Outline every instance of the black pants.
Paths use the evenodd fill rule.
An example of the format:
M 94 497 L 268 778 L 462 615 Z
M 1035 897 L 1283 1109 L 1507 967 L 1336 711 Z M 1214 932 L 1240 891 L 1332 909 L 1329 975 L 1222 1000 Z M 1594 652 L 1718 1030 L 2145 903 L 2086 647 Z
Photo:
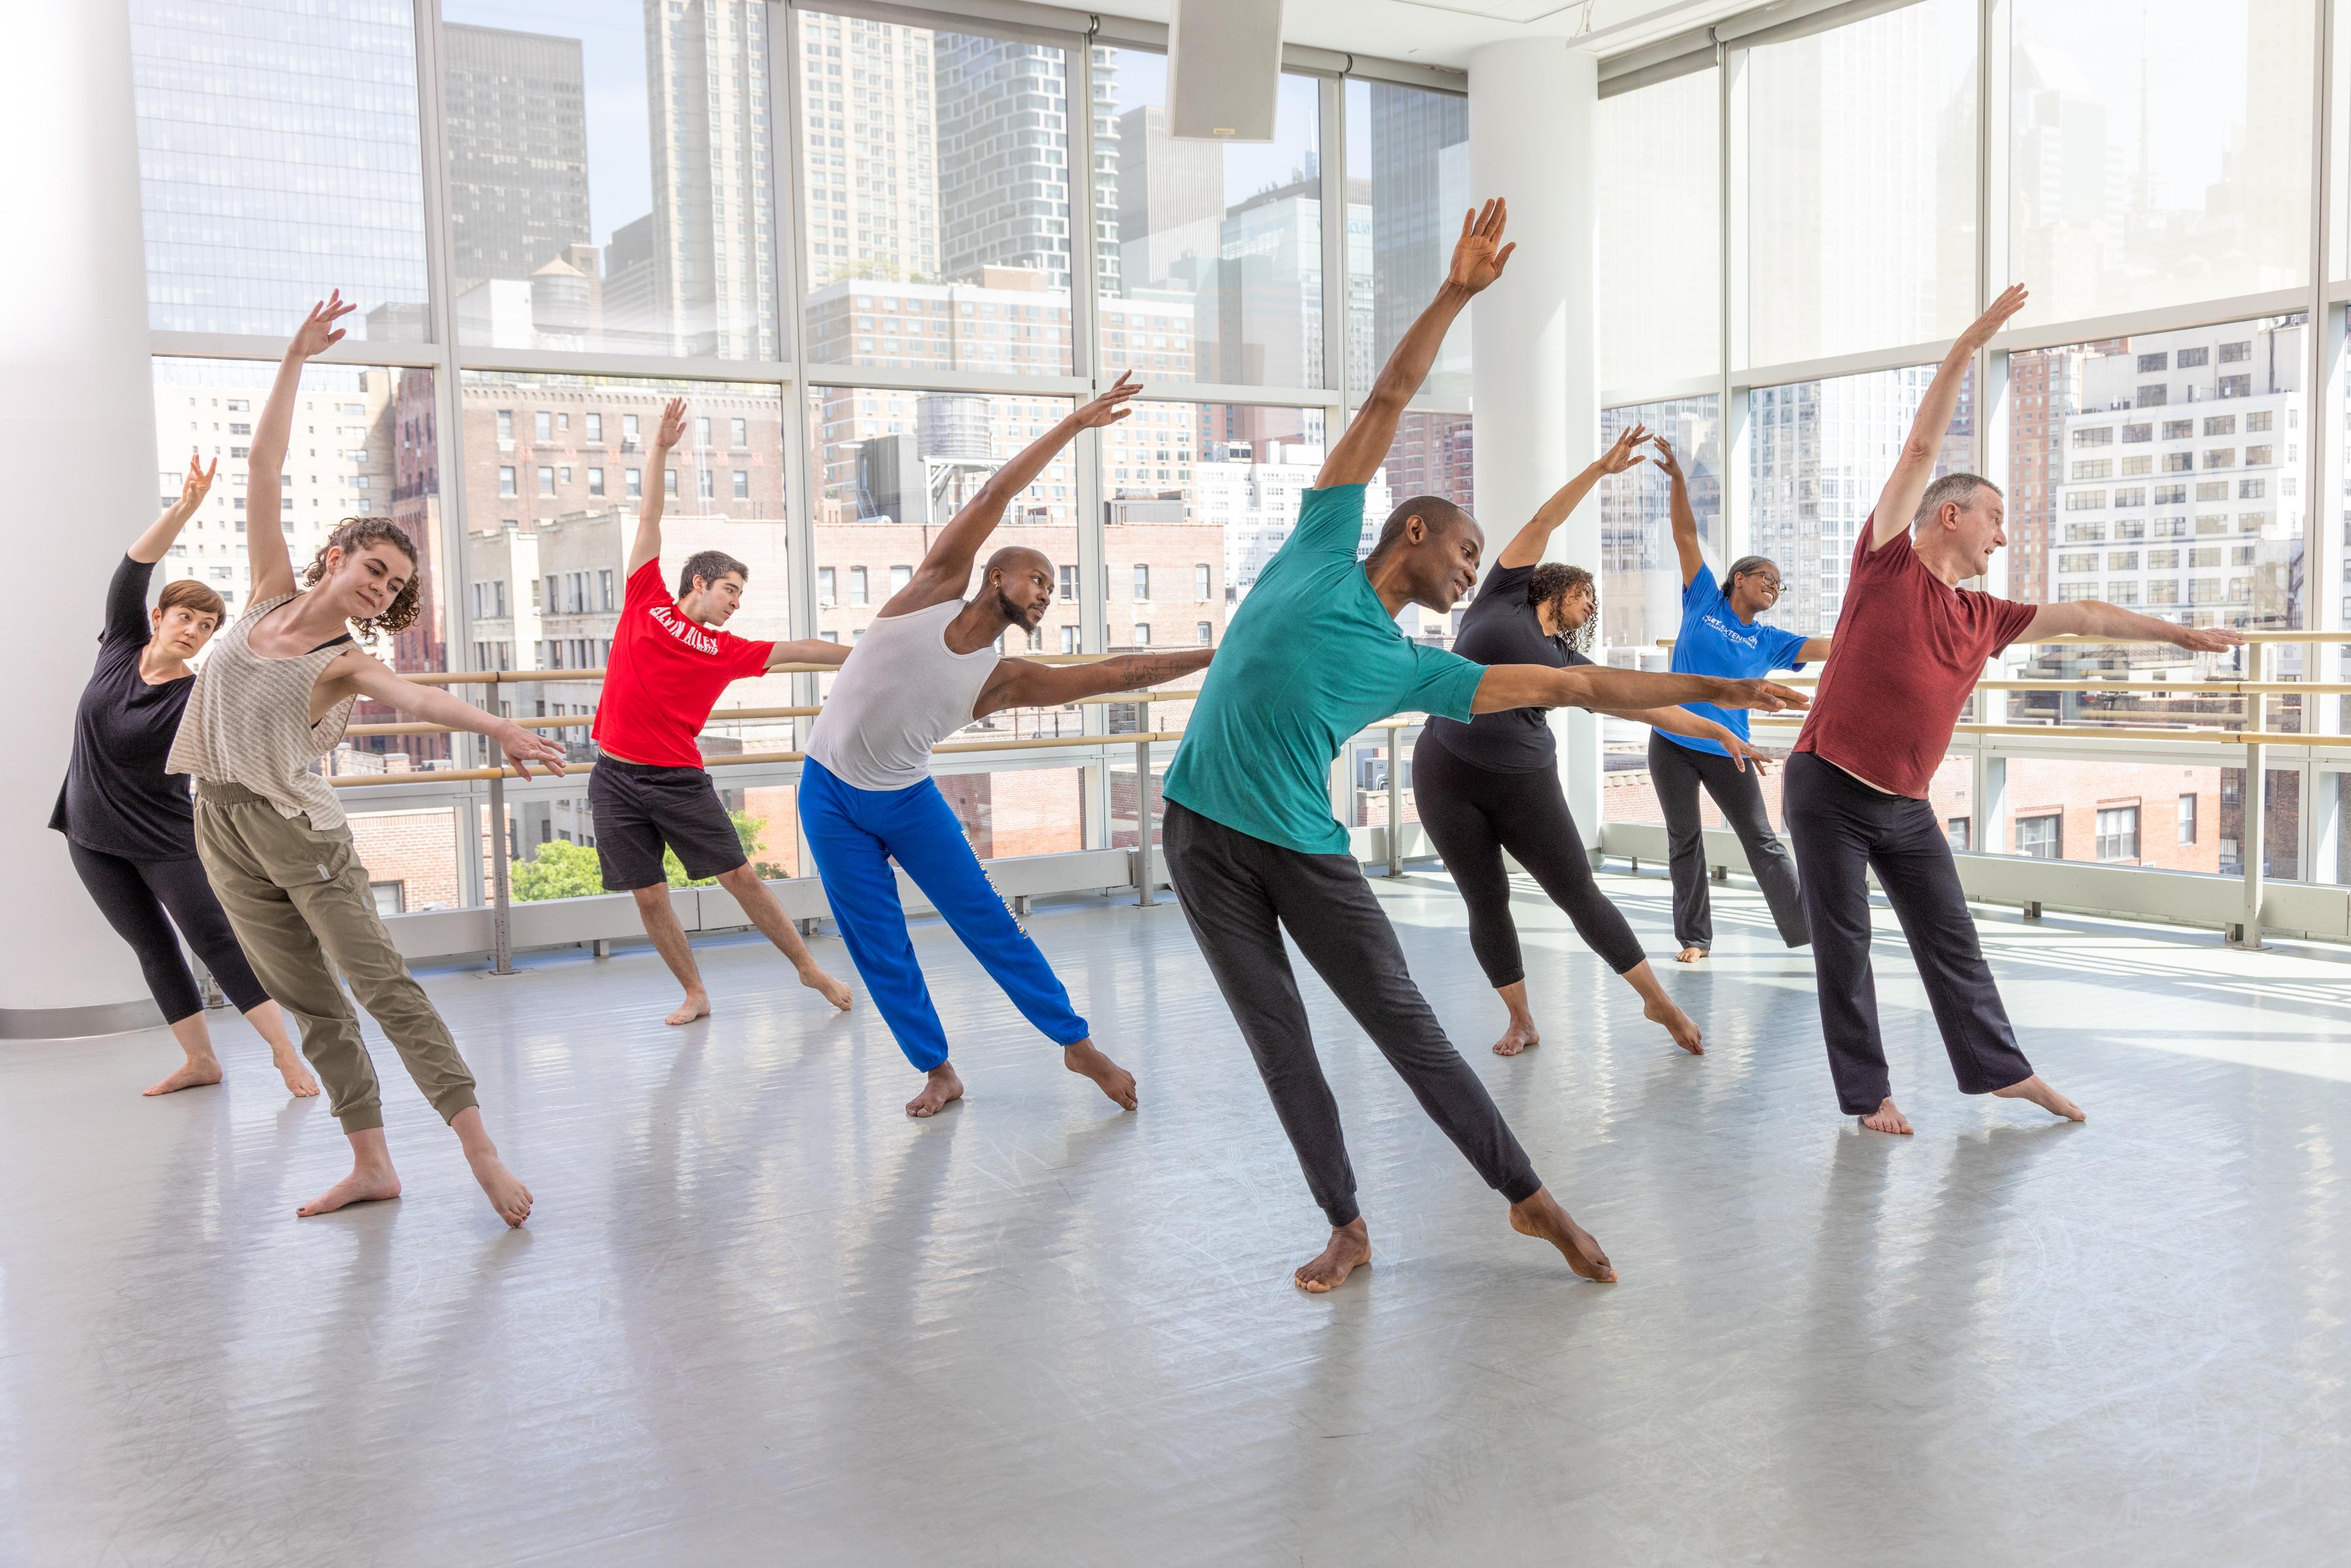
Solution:
M 1243 833 L 1168 801 L 1162 831 L 1169 874 L 1203 955 L 1249 1048 L 1315 1198 L 1334 1228 L 1351 1223 L 1360 1214 L 1337 1107 L 1316 1055 L 1305 1010 L 1283 942 L 1283 930 L 1390 1061 L 1432 1120 L 1451 1138 L 1489 1185 L 1514 1204 L 1532 1196 L 1542 1185 L 1480 1080 L 1450 1044 L 1409 975 L 1395 935 L 1351 855 L 1302 853 Z
M 203 1011 L 201 994 L 173 930 L 174 923 L 241 1013 L 269 999 L 244 955 L 195 854 L 162 861 L 132 861 L 68 841 L 72 863 L 107 920 L 136 952 L 148 988 L 169 1024 Z
M 1811 941 L 1795 860 L 1771 826 L 1754 765 L 1741 768 L 1725 755 L 1689 749 L 1653 731 L 1648 747 L 1650 772 L 1668 831 L 1676 938 L 1683 946 L 1711 949 L 1713 934 L 1698 797 L 1701 785 L 1739 838 L 1785 946 L 1797 948 Z
M 1625 917 L 1601 892 L 1556 772 L 1503 773 L 1464 761 L 1424 727 L 1414 752 L 1414 790 L 1421 821 L 1466 900 L 1471 946 L 1490 984 L 1499 989 L 1525 978 L 1520 945 L 1510 910 L 1510 886 L 1502 856 L 1507 850 L 1570 917 L 1580 937 L 1620 975 L 1642 964 L 1646 955 Z
M 1830 1065 L 1841 1105 L 1848 1114 L 1867 1114 L 1891 1093 L 1874 990 L 1867 872 L 1876 871 L 1911 948 L 1961 1092 L 1975 1094 L 2007 1087 L 2032 1075 L 2032 1068 L 2019 1049 L 1964 899 L 1949 845 L 1929 801 L 1879 793 L 1807 751 L 1790 758 L 1783 788 L 1784 812 L 1799 861 L 1816 960 L 1818 998 Z

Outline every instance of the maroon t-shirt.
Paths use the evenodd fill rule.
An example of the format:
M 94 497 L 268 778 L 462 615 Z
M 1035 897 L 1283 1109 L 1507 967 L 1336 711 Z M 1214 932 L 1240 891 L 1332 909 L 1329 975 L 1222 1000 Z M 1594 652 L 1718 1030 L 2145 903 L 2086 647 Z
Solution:
M 1870 784 L 1924 800 L 1964 706 L 1987 661 L 2022 634 L 2040 607 L 1950 587 L 1930 571 L 1915 553 L 1909 529 L 1872 551 L 1873 516 L 1861 528 L 1833 643 L 1795 750 L 1810 751 Z

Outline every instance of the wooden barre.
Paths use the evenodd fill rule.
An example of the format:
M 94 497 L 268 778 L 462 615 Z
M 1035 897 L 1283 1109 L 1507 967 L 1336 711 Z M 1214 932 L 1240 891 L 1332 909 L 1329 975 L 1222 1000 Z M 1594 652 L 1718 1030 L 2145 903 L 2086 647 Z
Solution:
M 934 753 L 994 752 L 1165 743 L 1180 740 L 1182 732 L 1141 732 L 1133 734 L 1019 738 L 949 743 L 934 747 Z M 379 774 L 349 774 L 329 777 L 326 781 L 333 788 L 363 788 L 417 783 L 471 781 L 556 775 L 544 766 L 528 777 L 512 766 L 497 768 L 458 768 Z M 806 753 L 796 750 L 774 750 L 705 758 L 705 768 L 804 761 Z M 593 763 L 567 768 L 560 779 L 567 782 L 592 772 Z

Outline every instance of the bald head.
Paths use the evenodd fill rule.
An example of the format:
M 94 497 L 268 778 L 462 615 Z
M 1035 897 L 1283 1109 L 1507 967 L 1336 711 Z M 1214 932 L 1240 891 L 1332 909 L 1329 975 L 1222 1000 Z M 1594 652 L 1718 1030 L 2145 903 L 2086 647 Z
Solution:
M 1055 589 L 1055 569 L 1050 558 L 1035 549 L 1017 545 L 1001 548 L 988 558 L 983 573 L 983 598 L 1006 622 L 1034 631 L 1050 606 Z
M 1008 576 L 1031 570 L 1041 570 L 1050 576 L 1052 570 L 1051 560 L 1040 551 L 1023 546 L 1011 545 L 1001 548 L 991 555 L 987 561 L 985 570 L 990 577 L 1000 571 Z

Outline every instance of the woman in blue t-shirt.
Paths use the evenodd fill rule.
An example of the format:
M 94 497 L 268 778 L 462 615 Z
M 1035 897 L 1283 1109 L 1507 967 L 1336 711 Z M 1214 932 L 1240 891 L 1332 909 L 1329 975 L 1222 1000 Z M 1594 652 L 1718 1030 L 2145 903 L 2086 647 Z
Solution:
M 1677 961 L 1687 963 L 1705 957 L 1712 944 L 1710 904 L 1698 798 L 1702 785 L 1740 840 L 1784 943 L 1793 948 L 1811 941 L 1794 859 L 1771 826 L 1760 786 L 1761 767 L 1740 768 L 1713 738 L 1655 731 L 1648 747 L 1651 778 L 1667 825 Z M 1672 529 L 1684 580 L 1681 622 L 1670 664 L 1674 672 L 1751 678 L 1826 658 L 1829 642 L 1756 623 L 1776 603 L 1782 583 L 1775 563 L 1753 555 L 1734 562 L 1723 585 L 1704 560 L 1685 476 L 1667 441 L 1654 436 L 1656 465 L 1670 481 Z M 1748 739 L 1748 713 L 1692 703 L 1687 708 Z

